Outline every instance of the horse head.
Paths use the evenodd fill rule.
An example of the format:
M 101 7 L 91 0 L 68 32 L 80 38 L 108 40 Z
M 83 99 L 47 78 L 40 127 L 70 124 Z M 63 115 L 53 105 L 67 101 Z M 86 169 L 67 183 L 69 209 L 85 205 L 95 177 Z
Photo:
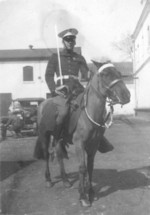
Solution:
M 113 64 L 109 62 L 105 63 L 102 64 L 97 62 L 98 63 L 94 65 L 96 65 L 98 70 L 96 74 L 95 74 L 93 78 L 95 81 L 94 85 L 97 86 L 97 91 L 103 95 L 106 99 L 106 97 L 110 99 L 112 104 L 119 104 L 123 105 L 126 104 L 130 102 L 130 93 L 125 84 L 123 80 L 120 72 L 118 71 L 117 70 Z

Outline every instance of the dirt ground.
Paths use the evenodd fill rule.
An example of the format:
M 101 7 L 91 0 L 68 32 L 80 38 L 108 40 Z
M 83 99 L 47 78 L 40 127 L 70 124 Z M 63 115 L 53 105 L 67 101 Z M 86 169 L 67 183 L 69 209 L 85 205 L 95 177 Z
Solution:
M 75 146 L 69 146 L 69 160 L 65 160 L 66 171 L 72 184 L 72 188 L 64 188 L 61 180 L 59 176 L 59 170 L 57 161 L 55 159 L 51 167 L 52 176 L 55 183 L 52 188 L 47 188 L 45 185 L 44 174 L 45 166 L 43 161 L 37 161 L 33 159 L 33 151 L 36 137 L 28 137 L 20 139 L 15 139 L 9 136 L 7 140 L 0 143 L 1 179 L 1 214 L 32 215 L 150 215 L 150 121 L 132 118 L 123 117 L 114 121 L 113 126 L 107 130 L 105 135 L 114 147 L 114 151 L 104 154 L 100 154 L 99 151 L 96 155 L 93 178 L 93 184 L 98 200 L 93 203 L 91 207 L 85 209 L 81 207 L 79 202 L 78 185 L 78 164 L 75 153 Z

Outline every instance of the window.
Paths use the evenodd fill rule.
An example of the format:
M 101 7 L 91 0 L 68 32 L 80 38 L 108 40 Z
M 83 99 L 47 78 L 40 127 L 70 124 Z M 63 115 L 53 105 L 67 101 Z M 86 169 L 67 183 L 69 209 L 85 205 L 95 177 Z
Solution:
M 31 66 L 27 66 L 23 67 L 23 81 L 33 81 L 33 67 Z

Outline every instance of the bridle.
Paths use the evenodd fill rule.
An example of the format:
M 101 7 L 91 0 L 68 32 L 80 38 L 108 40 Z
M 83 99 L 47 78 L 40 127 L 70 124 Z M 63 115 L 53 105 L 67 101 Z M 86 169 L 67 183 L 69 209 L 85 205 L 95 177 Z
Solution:
M 99 127 L 109 128 L 112 124 L 113 116 L 113 110 L 114 110 L 112 101 L 110 100 L 109 100 L 105 102 L 109 103 L 110 110 L 107 115 L 106 118 L 105 122 L 102 124 L 100 124 L 94 121 L 89 114 L 87 110 L 87 94 L 88 93 L 84 94 L 84 102 L 85 112 L 89 120 L 95 125 Z M 120 79 L 116 79 L 114 80 L 107 86 L 105 86 L 105 87 L 107 91 L 111 91 L 111 88 L 116 84 L 121 81 L 123 80 Z M 97 73 L 100 74 L 103 70 L 107 68 L 113 67 L 115 66 L 111 63 L 107 63 L 100 67 L 100 68 Z M 92 88 L 96 93 L 99 97 L 105 96 L 103 95 L 95 89 L 95 88 L 91 83 L 90 87 L 92 87 Z M 110 116 L 110 121 L 108 124 L 107 121 Z
M 111 90 L 112 87 L 119 82 L 123 80 L 120 79 L 116 79 L 114 80 L 107 86 L 104 87 L 108 90 Z M 114 65 L 111 63 L 106 63 L 108 64 L 104 64 L 103 67 L 102 65 L 98 71 L 98 74 L 100 74 L 104 69 L 112 67 L 114 68 Z

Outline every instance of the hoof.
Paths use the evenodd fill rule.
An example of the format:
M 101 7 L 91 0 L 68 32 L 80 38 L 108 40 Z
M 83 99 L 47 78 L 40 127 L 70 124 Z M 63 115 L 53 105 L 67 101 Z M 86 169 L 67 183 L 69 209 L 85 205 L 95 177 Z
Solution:
M 71 187 L 71 183 L 68 181 L 64 181 L 63 184 L 65 188 L 70 188 Z
M 91 205 L 90 201 L 86 199 L 80 199 L 81 206 L 86 207 L 90 207 Z
M 51 188 L 53 185 L 54 184 L 50 181 L 46 181 L 46 186 L 47 188 Z
M 89 198 L 90 202 L 95 201 L 99 200 L 98 199 L 98 198 L 95 194 L 94 190 L 91 190 L 89 193 Z

